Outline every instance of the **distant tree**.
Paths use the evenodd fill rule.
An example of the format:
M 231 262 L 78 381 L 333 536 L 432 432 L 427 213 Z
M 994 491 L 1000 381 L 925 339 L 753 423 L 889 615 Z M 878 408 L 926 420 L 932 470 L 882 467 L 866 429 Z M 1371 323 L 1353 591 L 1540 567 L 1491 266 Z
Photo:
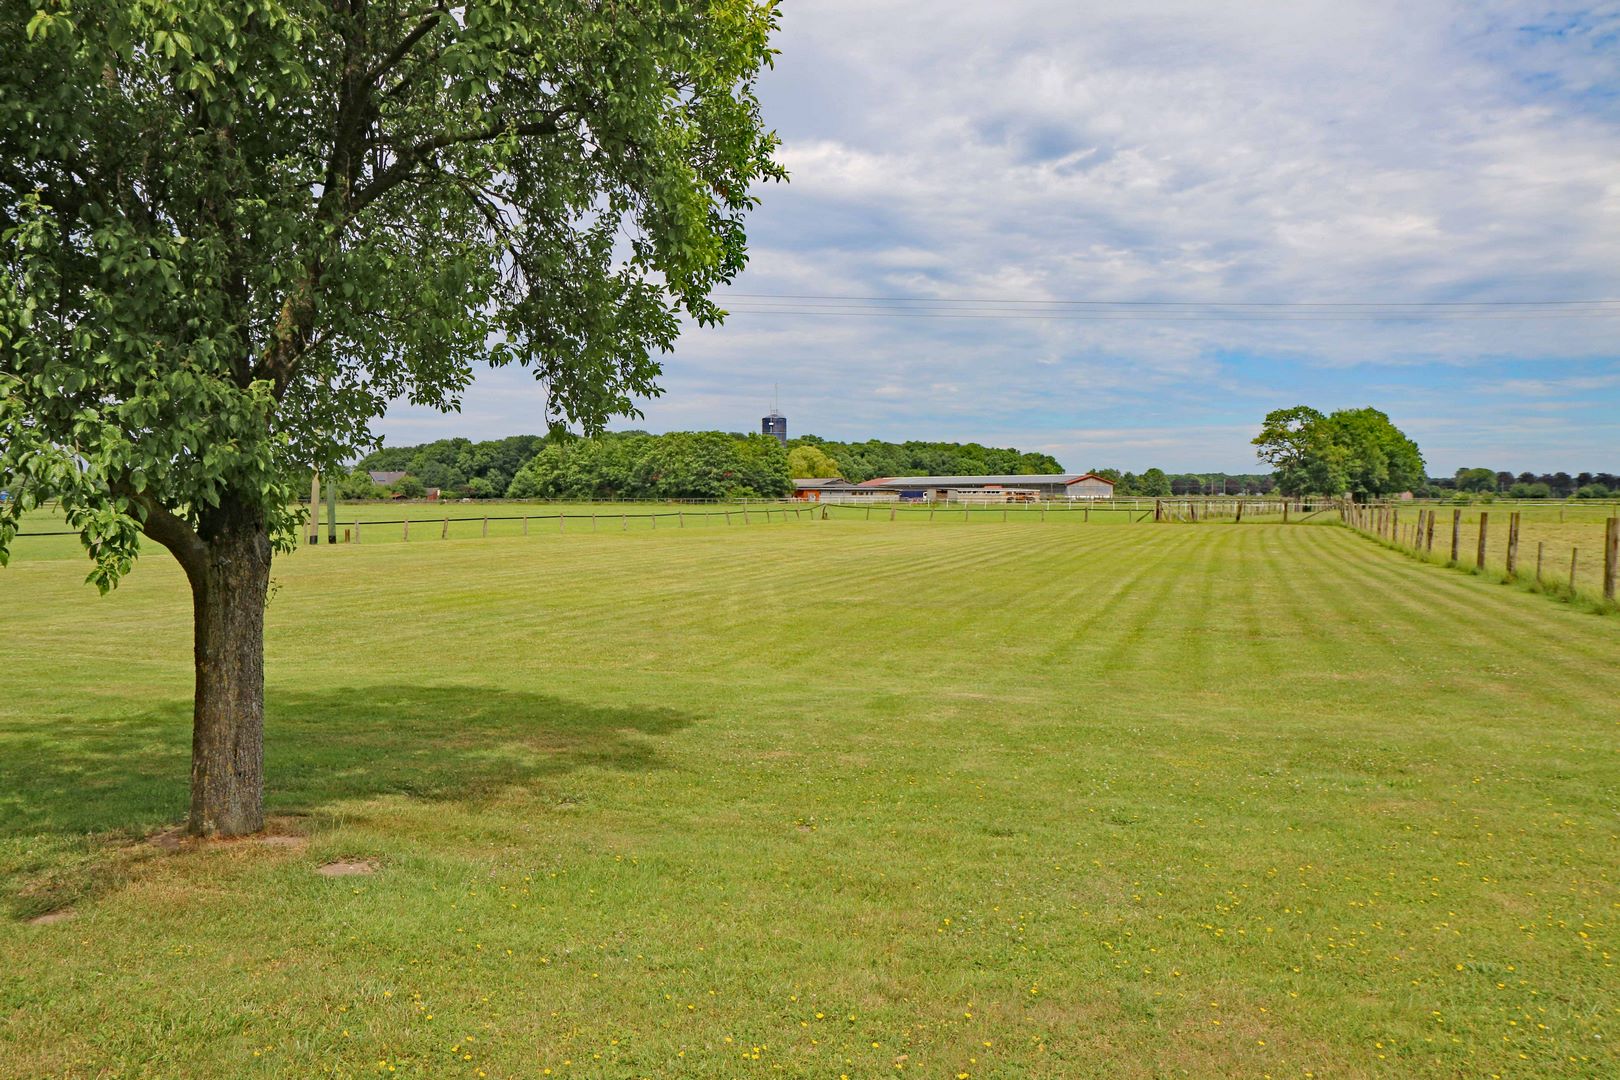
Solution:
M 391 491 L 406 498 L 420 498 L 426 495 L 427 487 L 420 478 L 407 474 L 390 486 Z
M 1259 457 L 1273 466 L 1278 490 L 1288 495 L 1350 493 L 1363 497 L 1390 495 L 1421 487 L 1424 481 L 1424 462 L 1419 448 L 1380 411 L 1372 408 L 1339 410 L 1327 416 L 1305 405 L 1269 412 L 1255 440 Z
M 1138 482 L 1137 487 L 1141 495 L 1148 497 L 1164 497 L 1172 494 L 1171 484 L 1169 478 L 1164 471 L 1156 467 L 1152 467 L 1142 473 Z
M 175 555 L 194 593 L 195 683 L 190 831 L 210 836 L 249 833 L 262 827 L 263 630 L 272 554 L 292 544 L 300 517 L 295 480 L 375 445 L 371 424 L 391 398 L 453 410 L 477 363 L 529 365 L 545 386 L 547 426 L 596 429 L 657 390 L 658 354 L 673 346 L 685 321 L 715 323 L 722 312 L 708 297 L 745 264 L 743 221 L 757 180 L 782 176 L 754 91 L 778 17 L 774 1 L 595 3 L 226 2 L 17 3 L 0 9 L 0 483 L 17 497 L 0 504 L 0 560 L 25 509 L 55 498 L 92 558 L 91 581 L 108 590 L 132 567 L 143 534 Z
M 818 446 L 810 445 L 801 445 L 788 451 L 788 467 L 790 477 L 794 479 L 836 478 L 841 476 L 840 468 L 837 461 Z
M 1455 485 L 1457 490 L 1463 492 L 1479 493 L 1494 491 L 1496 487 L 1497 475 L 1493 470 L 1482 468 L 1461 468 L 1455 475 Z
M 1508 494 L 1514 499 L 1544 499 L 1550 497 L 1551 491 L 1549 484 L 1541 482 L 1525 482 L 1521 481 L 1513 484 L 1510 488 Z
M 1575 494 L 1578 499 L 1607 499 L 1610 495 L 1610 489 L 1602 484 L 1593 483 L 1580 487 Z

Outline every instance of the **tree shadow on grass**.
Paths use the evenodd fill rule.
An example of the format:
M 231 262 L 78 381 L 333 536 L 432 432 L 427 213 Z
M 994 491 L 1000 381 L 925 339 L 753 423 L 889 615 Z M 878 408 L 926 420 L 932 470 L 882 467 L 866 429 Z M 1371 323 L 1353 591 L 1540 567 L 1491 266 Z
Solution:
M 649 737 L 669 734 L 693 723 L 693 716 L 662 708 L 629 709 L 593 706 L 541 694 L 474 687 L 393 687 L 346 688 L 312 693 L 271 691 L 267 694 L 266 803 L 271 814 L 314 814 L 332 803 L 391 794 L 431 800 L 474 802 L 511 786 L 525 786 L 584 767 L 636 770 L 659 769 L 660 757 Z M 86 863 L 111 842 L 141 835 L 184 818 L 188 803 L 191 704 L 177 699 L 133 717 L 63 719 L 0 725 L 0 866 L 19 914 L 48 906 L 27 884 Z

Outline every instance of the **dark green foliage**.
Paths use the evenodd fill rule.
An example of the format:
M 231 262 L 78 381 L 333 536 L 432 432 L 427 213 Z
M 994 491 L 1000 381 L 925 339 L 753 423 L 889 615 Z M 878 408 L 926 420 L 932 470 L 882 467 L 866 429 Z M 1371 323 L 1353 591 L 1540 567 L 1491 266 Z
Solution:
M 1063 467 L 1050 455 L 1039 453 L 1024 453 L 1015 449 L 989 448 L 979 444 L 914 441 L 895 443 L 875 439 L 856 443 L 847 443 L 824 440 L 814 436 L 804 436 L 789 441 L 789 449 L 812 445 L 831 458 L 843 478 L 857 483 L 878 477 L 917 475 L 1026 475 L 1063 473 Z
M 357 467 L 362 470 L 405 471 L 428 488 L 438 488 L 446 497 L 502 497 L 520 468 L 534 457 L 546 440 L 541 436 L 522 435 L 476 443 L 464 438 L 454 438 L 415 446 L 379 449 L 361 460 Z
M 1350 493 L 1363 498 L 1419 490 L 1425 485 L 1424 462 L 1417 445 L 1392 424 L 1385 414 L 1373 408 L 1347 409 L 1325 415 L 1305 405 L 1267 413 L 1261 432 L 1253 440 L 1259 458 L 1274 466 L 1278 489 L 1286 495 Z
M 296 480 L 376 445 L 370 424 L 392 398 L 453 410 L 477 363 L 528 365 L 547 389 L 546 424 L 595 430 L 657 390 L 658 354 L 672 347 L 684 317 L 704 325 L 721 316 L 708 294 L 744 266 L 743 219 L 758 181 L 782 176 L 754 91 L 778 16 L 771 0 L 626 0 L 607 6 L 551 0 L 507 0 L 457 7 L 386 0 L 185 0 L 125 4 L 0 0 L 0 484 L 21 496 L 0 506 L 0 562 L 13 528 L 12 509 L 56 497 L 91 553 L 103 589 L 128 569 L 143 528 L 173 548 L 246 527 L 290 542 L 301 501 Z M 499 464 L 447 472 L 418 479 L 439 486 L 462 475 L 474 494 L 505 486 Z
M 665 435 L 617 434 L 552 442 L 519 471 L 505 493 L 512 498 L 589 498 L 718 499 L 784 496 L 792 491 L 786 452 L 775 437 L 712 432 L 673 432 Z

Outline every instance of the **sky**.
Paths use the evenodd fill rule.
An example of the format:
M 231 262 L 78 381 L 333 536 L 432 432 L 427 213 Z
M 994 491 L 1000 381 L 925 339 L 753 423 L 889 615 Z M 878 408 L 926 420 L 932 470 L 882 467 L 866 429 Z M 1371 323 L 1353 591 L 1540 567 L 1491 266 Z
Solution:
M 731 315 L 720 329 L 690 328 L 664 362 L 663 394 L 616 428 L 756 430 L 776 391 L 793 435 L 979 442 L 1051 453 L 1067 468 L 1259 471 L 1250 441 L 1267 410 L 1295 405 L 1380 408 L 1419 443 L 1435 476 L 1473 465 L 1517 471 L 1620 471 L 1620 3 L 1128 0 L 1069 3 L 1004 0 L 786 0 L 777 62 L 759 88 L 792 180 L 759 189 L 762 205 L 749 220 L 750 266 L 721 296 Z M 395 445 L 454 435 L 483 438 L 543 430 L 544 393 L 521 370 L 482 371 L 457 415 L 396 406 L 378 428 Z

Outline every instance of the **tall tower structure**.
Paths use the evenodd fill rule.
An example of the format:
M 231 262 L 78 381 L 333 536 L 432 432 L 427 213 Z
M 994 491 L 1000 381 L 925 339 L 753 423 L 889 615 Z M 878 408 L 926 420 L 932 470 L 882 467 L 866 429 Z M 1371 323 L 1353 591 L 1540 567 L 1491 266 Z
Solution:
M 784 446 L 788 440 L 787 427 L 787 418 L 779 413 L 777 395 L 773 389 L 773 400 L 771 412 L 761 420 L 761 430 L 762 434 L 773 436 Z

